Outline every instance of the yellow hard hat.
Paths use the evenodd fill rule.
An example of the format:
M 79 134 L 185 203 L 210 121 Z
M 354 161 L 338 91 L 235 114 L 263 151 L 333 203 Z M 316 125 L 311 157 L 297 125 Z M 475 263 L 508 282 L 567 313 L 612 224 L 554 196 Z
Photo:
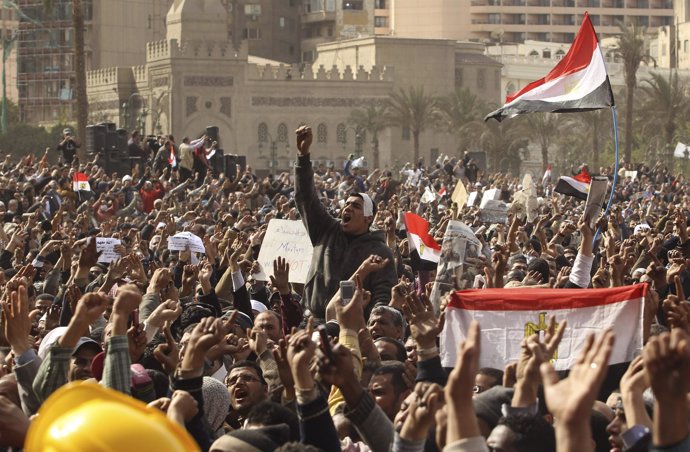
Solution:
M 72 383 L 62 387 L 47 399 L 38 412 L 38 417 L 31 423 L 25 443 L 25 452 L 113 452 L 118 451 L 135 452 L 151 452 L 158 451 L 183 452 L 200 451 L 198 445 L 182 426 L 170 420 L 161 412 L 129 396 L 93 383 Z

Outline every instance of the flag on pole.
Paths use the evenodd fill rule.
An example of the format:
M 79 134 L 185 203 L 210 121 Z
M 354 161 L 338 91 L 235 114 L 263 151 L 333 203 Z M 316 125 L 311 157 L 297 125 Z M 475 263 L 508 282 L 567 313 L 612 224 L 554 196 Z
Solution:
M 642 349 L 643 302 L 647 288 L 647 284 L 601 289 L 536 289 L 530 288 L 510 289 L 485 289 L 458 291 L 453 294 L 447 308 L 445 326 L 440 336 L 442 366 L 454 368 L 458 346 L 465 338 L 471 322 L 475 319 L 479 322 L 482 330 L 480 366 L 502 369 L 509 363 L 517 360 L 521 353 L 521 340 L 534 334 L 544 335 L 550 316 L 555 316 L 557 323 L 567 320 L 567 328 L 552 362 L 556 370 L 569 369 L 578 357 L 587 335 L 600 332 L 610 327 L 614 330 L 616 341 L 609 365 L 631 361 Z
M 177 160 L 176 155 L 174 149 L 175 148 L 171 145 L 169 149 L 170 153 L 169 152 L 168 162 L 172 169 L 177 167 Z
M 91 191 L 91 189 L 88 176 L 86 174 L 79 172 L 75 172 L 73 176 L 73 191 Z
M 550 72 L 543 78 L 528 84 L 516 93 L 508 94 L 504 106 L 486 116 L 485 120 L 492 118 L 500 121 L 520 114 L 534 112 L 554 112 L 558 113 L 587 111 L 614 106 L 614 99 L 603 57 L 594 28 L 586 11 L 583 22 L 573 43 L 568 52 Z
M 555 192 L 574 197 L 586 201 L 589 193 L 592 178 L 590 175 L 586 166 L 583 166 L 580 172 L 576 175 L 571 177 L 569 176 L 561 176 L 558 181 L 554 189 Z
M 542 179 L 542 184 L 543 186 L 547 184 L 549 182 L 551 182 L 552 174 L 552 168 L 551 164 L 547 164 L 547 167 Z
M 404 220 L 411 249 L 417 252 L 422 261 L 431 262 L 435 264 L 439 262 L 441 254 L 441 247 L 429 233 L 429 223 L 421 217 L 408 211 L 404 216 Z

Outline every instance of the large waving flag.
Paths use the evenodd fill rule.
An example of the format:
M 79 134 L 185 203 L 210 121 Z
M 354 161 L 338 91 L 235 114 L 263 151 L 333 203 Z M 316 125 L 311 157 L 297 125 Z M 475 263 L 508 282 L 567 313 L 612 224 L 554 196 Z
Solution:
M 486 116 L 485 119 L 494 118 L 499 121 L 524 113 L 537 112 L 578 112 L 610 107 L 615 104 L 603 57 L 594 28 L 587 13 L 585 13 L 583 22 L 573 43 L 568 52 L 546 77 L 528 84 L 518 92 L 508 95 L 504 106 Z
M 577 358 L 588 334 L 597 333 L 608 327 L 613 328 L 616 338 L 613 352 L 609 364 L 628 362 L 642 350 L 642 340 L 643 302 L 647 288 L 646 283 L 637 285 L 602 289 L 543 289 L 525 288 L 515 289 L 486 289 L 459 291 L 454 293 L 447 307 L 445 327 L 440 336 L 442 365 L 446 367 L 454 367 L 459 343 L 463 340 L 471 322 L 475 318 L 480 324 L 482 329 L 480 367 L 491 367 L 500 369 L 520 356 L 521 342 L 524 338 L 536 333 L 542 335 L 548 325 L 549 317 L 555 316 L 558 323 L 567 320 L 568 325 L 553 361 L 556 370 L 565 370 L 570 368 Z

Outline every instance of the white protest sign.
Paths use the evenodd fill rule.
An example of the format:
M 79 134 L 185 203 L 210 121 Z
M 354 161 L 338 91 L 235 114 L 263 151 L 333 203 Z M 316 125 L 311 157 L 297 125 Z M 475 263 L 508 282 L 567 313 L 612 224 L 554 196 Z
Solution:
M 638 172 L 636 171 L 628 171 L 626 170 L 624 174 L 625 178 L 626 178 L 630 177 L 632 181 L 633 180 L 637 179 L 637 176 Z
M 303 284 L 307 281 L 307 276 L 311 263 L 313 251 L 313 247 L 306 229 L 301 221 L 272 219 L 269 223 L 259 254 L 258 260 L 268 277 L 273 276 L 273 261 L 278 257 L 285 258 L 290 267 L 289 276 L 290 282 Z
M 508 208 L 506 203 L 502 201 L 492 200 L 486 200 L 482 199 L 479 212 L 479 219 L 483 222 L 505 224 L 507 221 Z
M 474 206 L 476 203 L 478 196 L 478 192 L 476 191 L 474 191 L 470 193 L 467 200 L 467 206 L 470 207 L 474 207 Z
M 97 251 L 101 253 L 98 258 L 98 263 L 108 263 L 116 261 L 121 257 L 114 249 L 116 245 L 121 245 L 121 241 L 119 239 L 103 237 L 96 237 L 96 247 Z
M 201 239 L 193 233 L 184 231 L 168 238 L 168 249 L 171 251 L 185 251 L 188 246 L 191 252 L 205 253 L 205 248 Z
M 493 188 L 485 191 L 482 198 L 482 204 L 487 200 L 500 200 L 501 196 L 501 190 L 497 188 Z
M 687 147 L 684 143 L 678 142 L 676 147 L 674 151 L 674 157 L 681 158 L 685 158 L 686 156 L 686 151 Z

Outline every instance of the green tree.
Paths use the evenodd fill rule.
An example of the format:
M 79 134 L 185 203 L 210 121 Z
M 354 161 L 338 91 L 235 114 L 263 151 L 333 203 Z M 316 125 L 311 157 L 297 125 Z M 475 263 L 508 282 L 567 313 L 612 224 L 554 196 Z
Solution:
M 449 134 L 454 135 L 460 146 L 466 146 L 477 141 L 481 133 L 482 127 L 480 126 L 483 122 L 482 118 L 487 109 L 486 103 L 472 93 L 467 88 L 455 89 L 455 92 L 445 97 L 438 99 L 439 122 L 438 127 Z
M 637 85 L 637 72 L 641 63 L 650 61 L 650 57 L 646 52 L 644 38 L 645 28 L 633 24 L 625 25 L 621 23 L 619 27 L 622 33 L 618 36 L 615 50 L 615 54 L 623 60 L 624 70 L 624 77 L 626 88 L 624 154 L 625 161 L 628 162 L 632 160 L 634 95 Z
M 409 128 L 413 138 L 414 152 L 413 158 L 416 163 L 419 159 L 419 141 L 421 133 L 426 129 L 433 126 L 437 123 L 437 102 L 434 97 L 425 93 L 423 85 L 420 87 L 410 87 L 407 91 L 401 88 L 397 92 L 391 93 L 387 103 L 388 113 L 388 119 L 391 124 L 404 128 Z
M 526 116 L 525 131 L 532 141 L 539 145 L 541 153 L 543 170 L 545 171 L 548 163 L 549 158 L 548 151 L 550 146 L 555 143 L 560 134 L 560 130 L 562 122 L 558 114 L 548 113 L 533 113 Z
M 373 168 L 379 168 L 380 159 L 379 144 L 379 133 L 386 129 L 389 125 L 387 114 L 387 105 L 384 104 L 380 106 L 370 105 L 362 109 L 356 109 L 352 111 L 348 120 L 356 129 L 364 131 L 372 136 L 373 156 Z
M 644 131 L 649 134 L 660 134 L 665 144 L 673 144 L 676 138 L 676 132 L 684 123 L 690 110 L 690 99 L 686 96 L 687 86 L 685 82 L 679 78 L 675 71 L 667 77 L 657 73 L 652 73 L 650 78 L 642 81 L 642 110 L 644 114 Z
M 493 172 L 499 170 L 509 172 L 517 176 L 521 162 L 520 151 L 526 147 L 529 141 L 526 137 L 524 126 L 523 118 L 514 118 L 509 121 L 490 121 L 485 123 L 485 126 L 479 137 L 479 142 L 482 150 L 487 153 L 490 168 Z
M 591 168 L 597 171 L 600 165 L 600 158 L 602 147 L 604 144 L 613 139 L 613 134 L 610 121 L 609 110 L 594 110 L 596 111 L 584 112 L 565 116 L 564 128 L 571 130 L 575 133 L 561 134 L 568 140 L 557 140 L 563 149 L 564 146 L 573 147 L 583 150 L 589 148 L 591 153 L 588 157 L 584 157 L 582 152 L 578 153 L 577 161 L 581 163 L 587 158 Z

